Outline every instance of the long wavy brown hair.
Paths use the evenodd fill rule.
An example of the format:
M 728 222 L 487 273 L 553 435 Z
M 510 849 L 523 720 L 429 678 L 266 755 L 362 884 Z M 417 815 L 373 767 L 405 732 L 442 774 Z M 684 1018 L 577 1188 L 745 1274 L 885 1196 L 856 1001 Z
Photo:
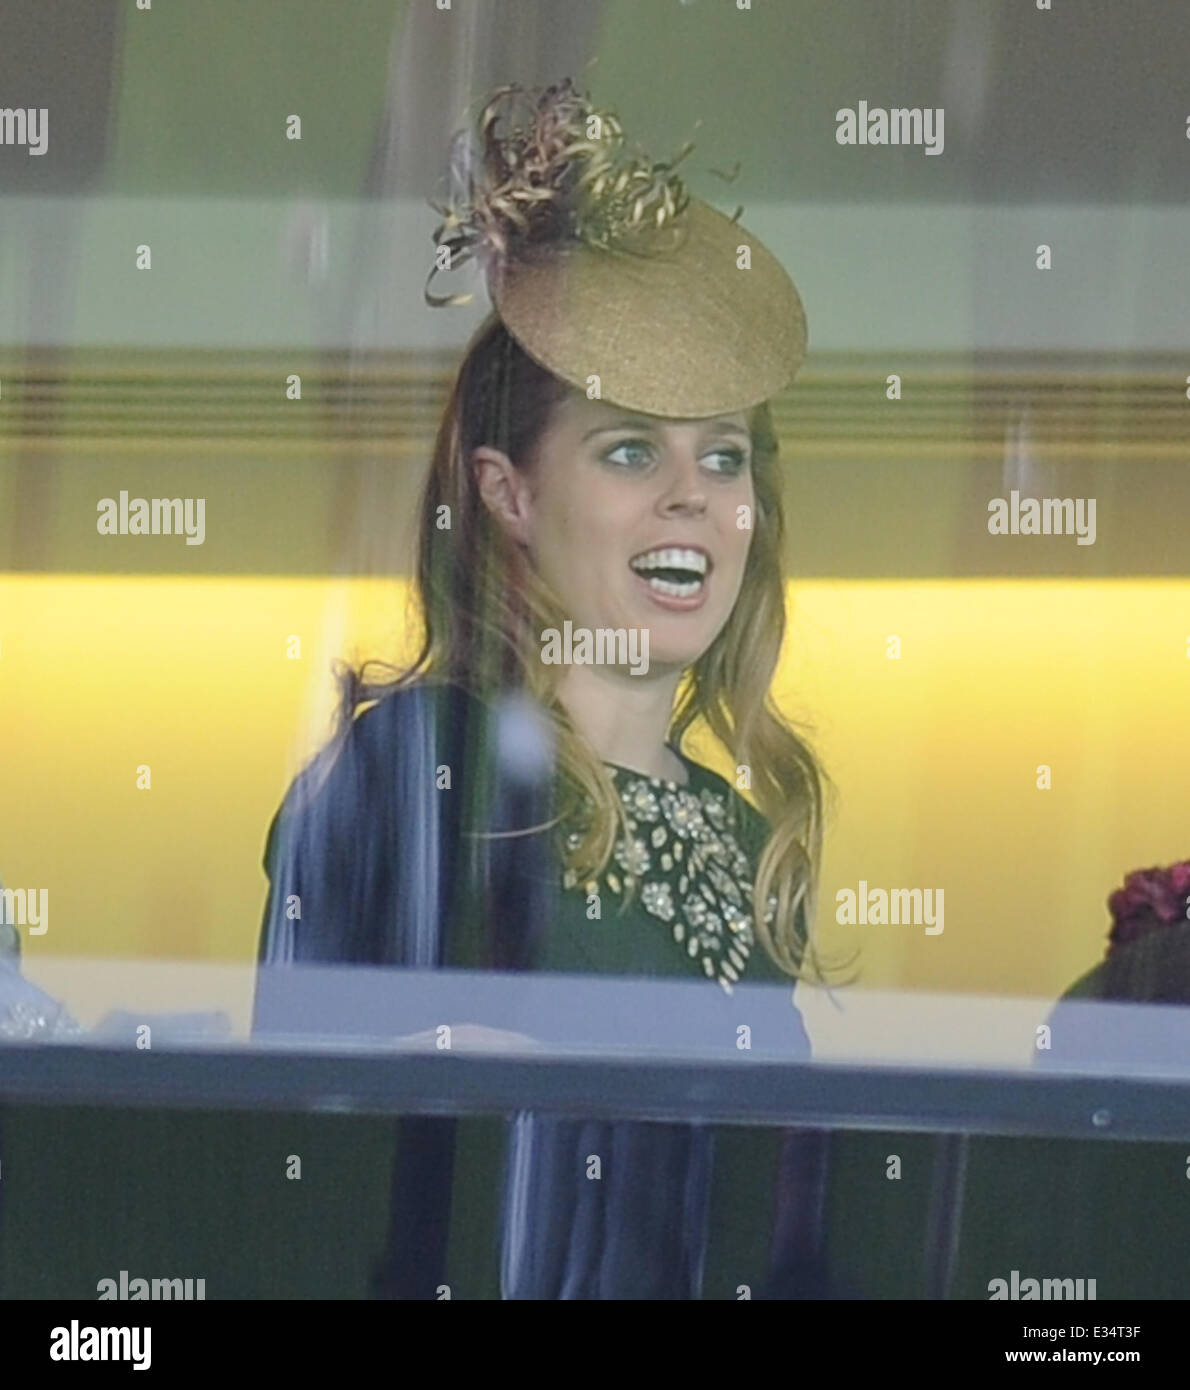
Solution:
M 419 655 L 406 669 L 371 660 L 357 671 L 341 668 L 340 730 L 347 728 L 360 706 L 410 683 L 427 680 L 457 684 L 485 703 L 512 689 L 530 692 L 554 725 L 559 794 L 557 824 L 580 828 L 577 845 L 559 842 L 564 862 L 583 883 L 603 873 L 611 858 L 625 813 L 606 768 L 556 697 L 563 668 L 540 661 L 540 633 L 564 621 L 558 601 L 490 515 L 478 492 L 472 453 L 483 444 L 501 450 L 520 468 L 529 467 L 553 409 L 573 389 L 528 357 L 493 313 L 476 332 L 461 362 L 441 421 L 421 502 L 416 584 L 424 635 Z M 783 525 L 775 436 L 767 402 L 750 411 L 755 499 L 754 529 L 739 597 L 729 620 L 705 653 L 686 671 L 675 705 L 669 739 L 676 746 L 700 721 L 724 747 L 748 791 L 770 830 L 755 869 L 752 910 L 758 938 L 773 961 L 790 976 L 827 978 L 810 935 L 822 846 L 825 793 L 834 789 L 811 748 L 775 706 L 770 693 L 787 621 L 780 565 Z M 367 677 L 373 667 L 386 673 L 380 681 Z

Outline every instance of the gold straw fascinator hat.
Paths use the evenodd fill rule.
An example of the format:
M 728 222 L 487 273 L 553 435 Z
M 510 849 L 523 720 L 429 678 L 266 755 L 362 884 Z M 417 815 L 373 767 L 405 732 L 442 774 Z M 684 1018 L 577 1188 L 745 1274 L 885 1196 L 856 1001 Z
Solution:
M 600 398 L 621 407 L 662 417 L 697 418 L 745 409 L 778 394 L 792 381 L 806 354 L 806 322 L 798 291 L 779 261 L 737 222 L 687 194 L 674 169 L 693 147 L 688 144 L 674 160 L 662 164 L 625 151 L 623 131 L 614 113 L 597 109 L 568 80 L 534 92 L 510 85 L 491 94 L 478 122 L 478 138 L 461 132 L 454 145 L 451 204 L 433 206 L 443 219 L 433 238 L 439 250 L 425 290 L 427 302 L 439 306 L 468 302 L 470 294 L 437 295 L 431 289 L 437 275 L 476 259 L 484 271 L 492 303 L 507 329 L 529 356 L 568 384 Z

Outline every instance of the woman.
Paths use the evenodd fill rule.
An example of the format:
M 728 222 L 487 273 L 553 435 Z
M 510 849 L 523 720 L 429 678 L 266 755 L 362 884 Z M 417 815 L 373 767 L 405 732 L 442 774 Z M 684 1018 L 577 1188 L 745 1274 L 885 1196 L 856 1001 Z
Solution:
M 437 270 L 481 258 L 495 310 L 468 347 L 443 418 L 423 499 L 417 579 L 426 637 L 414 666 L 382 685 L 348 674 L 338 737 L 296 784 L 270 832 L 262 962 L 327 961 L 698 977 L 730 994 L 736 983 L 795 979 L 806 957 L 826 783 L 812 752 L 768 702 L 783 633 L 780 484 L 767 399 L 790 382 L 804 356 L 805 326 L 798 294 L 781 266 L 734 222 L 687 197 L 671 166 L 624 158 L 619 124 L 564 83 L 538 94 L 517 126 L 519 89 L 502 89 L 483 111 L 480 153 L 455 157 L 464 188 L 439 228 Z M 765 1285 L 762 1255 L 731 1246 L 752 1218 L 757 1240 L 766 1228 L 777 1135 L 717 1135 L 697 1125 L 577 1122 L 522 1114 L 509 1131 L 499 1215 L 499 1296 L 514 1298 L 730 1297 Z M 496 1288 L 493 1240 L 467 1248 L 447 1212 L 474 1191 L 465 1121 L 403 1120 L 395 1173 L 389 1251 L 376 1282 L 391 1297 L 479 1296 Z M 720 741 L 756 806 L 682 750 L 683 735 L 702 724 Z M 787 1141 L 781 1156 L 787 1176 L 803 1171 L 809 1151 Z M 607 633 L 602 664 L 573 656 Z M 763 1177 L 722 1156 L 734 1144 Z M 809 1048 L 790 1000 L 789 1036 Z M 605 1179 L 588 1181 L 590 1154 L 601 1155 Z

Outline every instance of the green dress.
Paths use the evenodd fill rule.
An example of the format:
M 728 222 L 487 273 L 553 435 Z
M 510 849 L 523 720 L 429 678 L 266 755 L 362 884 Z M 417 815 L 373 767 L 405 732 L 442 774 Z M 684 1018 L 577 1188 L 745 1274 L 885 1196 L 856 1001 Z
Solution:
M 749 906 L 756 859 L 768 830 L 764 820 L 719 775 L 685 758 L 688 778 L 686 785 L 607 765 L 626 812 L 628 833 L 619 837 L 610 863 L 598 880 L 578 882 L 570 871 L 563 873 L 556 915 L 538 958 L 538 970 L 569 974 L 593 972 L 619 977 L 664 977 L 702 981 L 721 996 L 732 996 L 736 983 L 785 983 L 790 991 L 789 1030 L 782 1043 L 808 1053 L 808 1043 L 792 998 L 793 982 L 771 962 L 755 939 Z M 714 1149 L 701 1297 L 731 1299 L 755 1295 L 767 1279 L 774 1192 L 782 1133 L 769 1127 L 711 1126 Z M 458 1125 L 447 1282 L 454 1297 L 499 1299 L 503 1170 L 498 1160 L 507 1148 L 507 1119 L 462 1119 Z M 724 1045 L 729 1047 L 728 1027 L 747 1016 L 738 1010 L 724 1014 Z M 624 906 L 625 886 L 634 890 Z

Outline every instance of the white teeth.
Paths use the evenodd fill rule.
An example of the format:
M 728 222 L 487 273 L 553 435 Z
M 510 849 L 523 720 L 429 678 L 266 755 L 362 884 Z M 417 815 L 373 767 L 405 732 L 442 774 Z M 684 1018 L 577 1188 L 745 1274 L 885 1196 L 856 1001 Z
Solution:
M 708 556 L 701 551 L 683 547 L 664 547 L 644 553 L 630 561 L 631 568 L 645 578 L 650 588 L 657 594 L 681 599 L 695 596 L 700 592 L 710 567 Z
M 630 563 L 634 570 L 672 569 L 689 571 L 705 576 L 708 566 L 707 556 L 701 551 L 683 548 L 664 548 L 650 551 L 635 558 Z
M 691 582 L 683 583 L 672 582 L 655 576 L 648 579 L 649 587 L 659 593 L 676 597 L 690 597 L 696 594 L 702 588 L 702 579 Z

